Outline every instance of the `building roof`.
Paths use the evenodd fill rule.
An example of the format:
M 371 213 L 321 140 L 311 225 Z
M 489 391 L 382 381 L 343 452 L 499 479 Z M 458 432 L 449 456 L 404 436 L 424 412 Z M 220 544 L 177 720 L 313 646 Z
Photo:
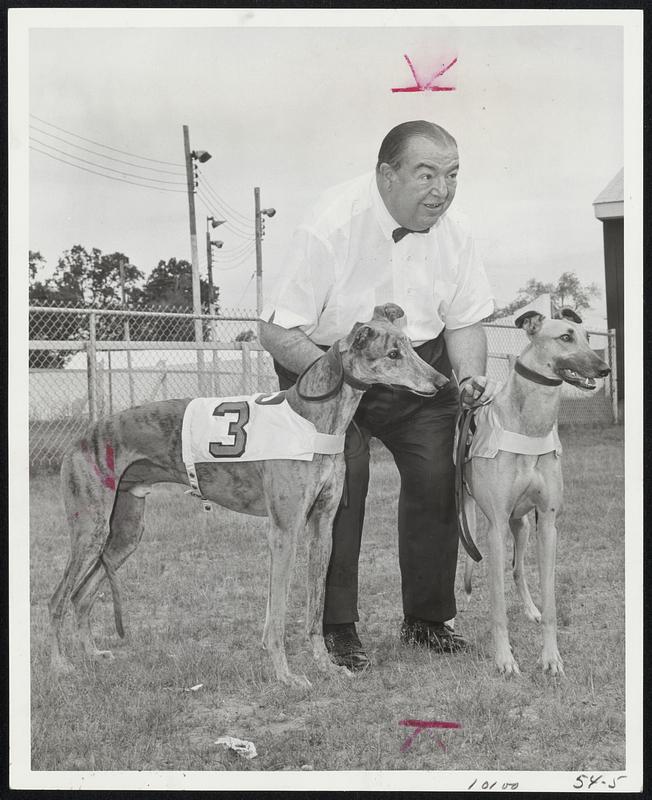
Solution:
M 624 168 L 622 168 L 614 177 L 596 198 L 593 202 L 594 211 L 596 218 L 601 219 L 624 218 Z

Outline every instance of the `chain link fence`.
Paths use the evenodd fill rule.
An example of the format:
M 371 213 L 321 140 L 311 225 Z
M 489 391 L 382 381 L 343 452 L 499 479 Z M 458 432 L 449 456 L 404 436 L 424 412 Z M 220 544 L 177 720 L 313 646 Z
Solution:
M 185 311 L 96 309 L 52 307 L 31 307 L 29 313 L 29 403 L 30 465 L 34 466 L 56 466 L 70 442 L 81 433 L 90 420 L 152 401 L 197 396 L 225 396 L 275 391 L 278 386 L 271 359 L 257 341 L 257 318 L 249 311 L 196 316 Z M 589 395 L 564 384 L 559 423 L 580 423 L 615 420 L 615 377 Z M 510 358 L 521 352 L 527 340 L 523 331 L 504 325 L 486 325 L 489 349 L 488 374 L 502 382 L 507 378 Z M 610 365 L 615 376 L 615 336 L 606 332 L 591 332 L 591 344 Z

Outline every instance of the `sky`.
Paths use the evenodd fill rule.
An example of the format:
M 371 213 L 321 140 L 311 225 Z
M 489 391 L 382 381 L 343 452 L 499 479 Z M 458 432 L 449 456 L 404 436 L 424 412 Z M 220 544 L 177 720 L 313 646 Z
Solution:
M 127 27 L 124 14 L 117 12 L 112 27 L 75 27 L 60 16 L 57 27 L 33 27 L 29 34 L 29 118 L 32 149 L 29 162 L 29 247 L 46 257 L 50 275 L 61 253 L 76 244 L 124 253 L 147 275 L 160 259 L 190 258 L 188 204 L 184 183 L 183 124 L 189 126 L 191 149 L 210 151 L 213 159 L 200 166 L 197 224 L 201 275 L 206 276 L 205 234 L 207 214 L 229 221 L 211 234 L 225 243 L 213 260 L 222 309 L 255 308 L 253 233 L 253 187 L 260 186 L 263 206 L 276 208 L 275 218 L 267 220 L 263 252 L 263 286 L 266 297 L 283 269 L 284 253 L 304 211 L 323 190 L 373 169 L 380 142 L 390 127 L 409 119 L 429 119 L 445 127 L 457 138 L 461 164 L 455 203 L 469 215 L 499 305 L 510 302 L 528 278 L 554 282 L 567 269 L 601 288 L 601 299 L 594 303 L 597 318 L 604 316 L 604 276 L 601 223 L 594 216 L 592 202 L 623 165 L 623 34 L 618 26 L 571 25 L 479 26 L 442 25 L 446 17 L 433 17 L 433 25 L 375 25 L 373 11 L 366 26 L 259 27 L 255 13 L 248 10 L 234 27 L 216 11 L 202 27 L 153 27 Z M 54 160 L 53 156 L 96 170 L 79 158 L 127 172 L 173 181 L 161 191 L 117 180 L 111 180 Z M 437 82 L 450 91 L 392 92 L 392 88 L 416 85 L 403 55 L 408 54 L 418 75 L 426 76 L 457 59 Z M 157 172 L 107 160 L 98 153 L 171 172 Z

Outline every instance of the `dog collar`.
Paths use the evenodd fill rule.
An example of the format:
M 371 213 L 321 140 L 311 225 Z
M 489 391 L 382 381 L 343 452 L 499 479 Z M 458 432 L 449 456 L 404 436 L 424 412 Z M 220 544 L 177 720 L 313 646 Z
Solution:
M 562 379 L 553 378 L 549 378 L 526 367 L 517 359 L 514 365 L 515 372 L 526 379 L 541 385 L 548 386 L 558 386 L 562 384 Z
M 339 340 L 337 340 L 325 354 L 310 364 L 299 377 L 296 383 L 296 387 L 298 395 L 301 399 L 308 401 L 324 401 L 336 395 L 340 390 L 344 382 L 354 388 L 360 390 L 365 391 L 371 388 L 372 384 L 363 382 L 348 373 L 344 368 L 339 347 Z M 331 366 L 338 375 L 335 385 L 322 395 L 310 396 L 303 394 L 300 387 L 300 383 L 306 374 L 320 359 L 325 357 L 328 360 Z

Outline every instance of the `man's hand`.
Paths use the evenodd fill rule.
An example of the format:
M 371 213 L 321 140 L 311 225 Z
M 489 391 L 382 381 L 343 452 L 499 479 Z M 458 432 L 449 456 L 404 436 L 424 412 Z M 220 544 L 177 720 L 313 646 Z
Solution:
M 464 378 L 460 383 L 460 398 L 462 405 L 471 407 L 486 403 L 494 399 L 500 388 L 501 384 L 485 376 L 475 376 Z

